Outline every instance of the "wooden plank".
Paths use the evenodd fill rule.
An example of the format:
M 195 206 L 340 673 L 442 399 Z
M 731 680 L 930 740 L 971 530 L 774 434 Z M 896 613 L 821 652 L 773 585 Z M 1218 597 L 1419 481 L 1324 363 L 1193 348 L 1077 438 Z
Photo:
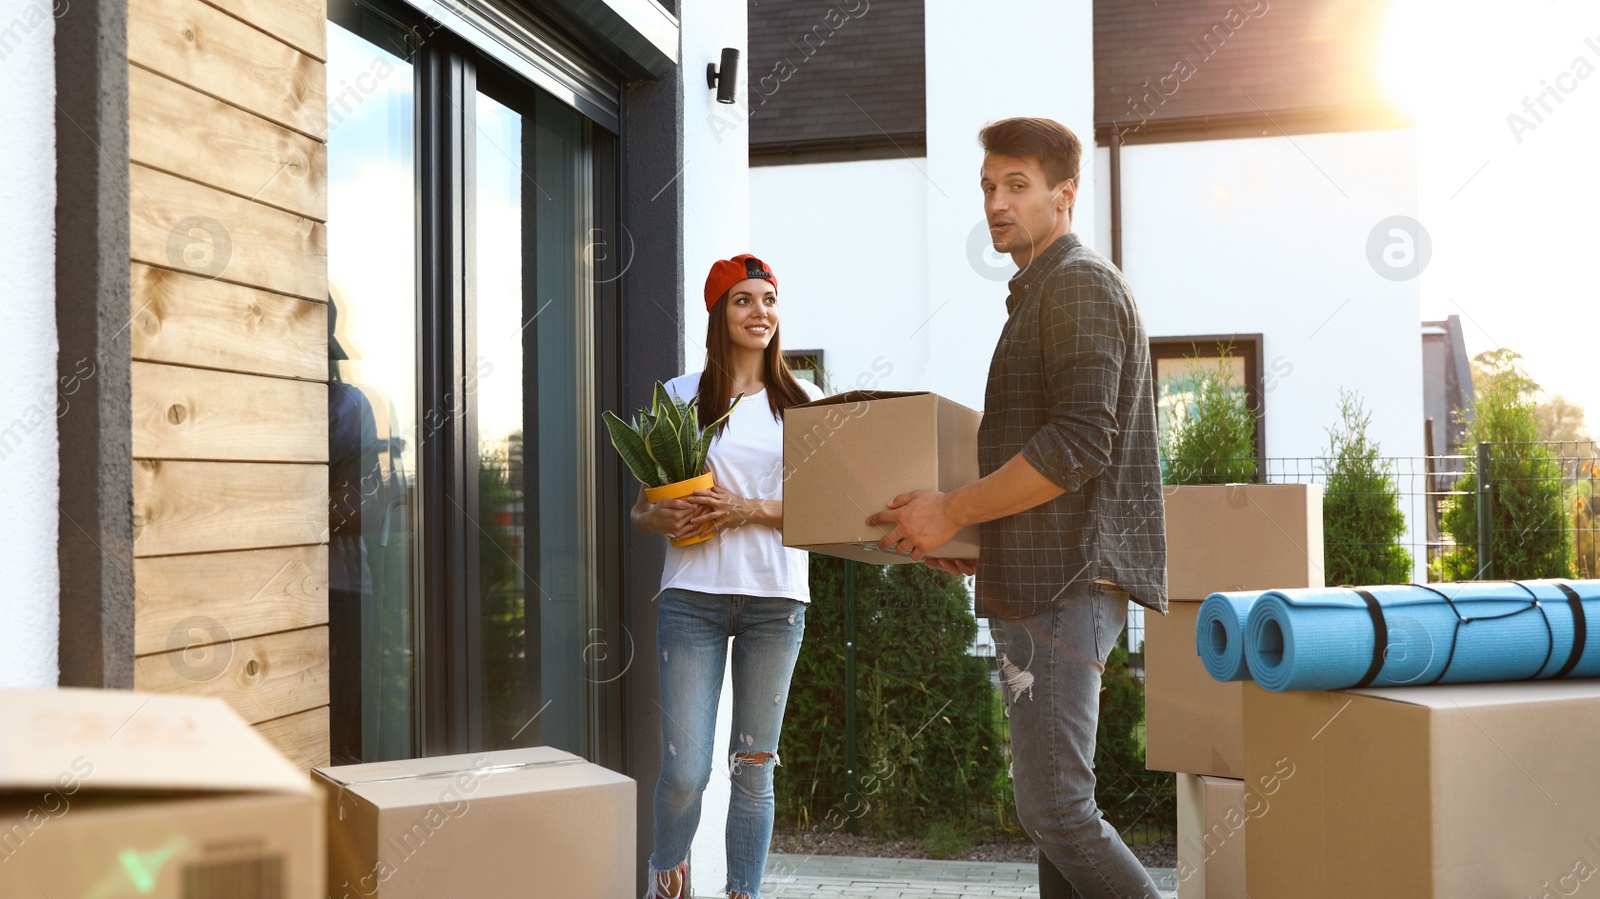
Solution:
M 328 377 L 326 304 L 227 283 L 220 280 L 203 280 L 170 270 L 135 264 L 131 266 L 132 356 L 136 360 L 185 364 L 235 371 L 326 381 Z
M 208 627 L 212 621 L 234 639 L 325 624 L 328 620 L 328 548 L 326 544 L 258 550 L 138 559 L 134 561 L 135 588 L 135 653 L 139 655 L 166 652 L 186 644 L 191 626 L 197 622 Z
M 228 462 L 159 461 L 136 459 L 133 464 L 134 546 L 135 556 L 167 555 L 325 543 L 329 502 L 328 469 L 326 465 Z
M 321 61 L 199 0 L 130 0 L 127 35 L 129 61 L 312 137 L 324 138 L 326 130 L 325 67 Z
M 256 724 L 258 731 L 297 767 L 308 772 L 313 768 L 328 766 L 330 757 L 330 708 L 326 706 Z
M 131 167 L 131 244 L 133 261 L 172 268 L 194 277 L 223 280 L 316 300 L 327 300 L 327 238 L 324 224 L 133 163 Z
M 130 160 L 325 222 L 327 218 L 327 165 L 325 144 L 141 68 L 129 67 Z
M 329 704 L 328 628 L 316 627 L 264 636 L 193 645 L 189 648 L 135 658 L 135 690 L 222 698 L 250 723 L 262 722 Z M 197 640 L 205 637 L 197 631 Z
M 206 0 L 212 5 L 272 35 L 321 61 L 326 61 L 326 29 L 327 9 L 325 0 Z
M 132 363 L 132 451 L 135 458 L 215 460 L 270 462 L 328 462 L 328 387 L 323 383 L 214 371 L 145 362 Z

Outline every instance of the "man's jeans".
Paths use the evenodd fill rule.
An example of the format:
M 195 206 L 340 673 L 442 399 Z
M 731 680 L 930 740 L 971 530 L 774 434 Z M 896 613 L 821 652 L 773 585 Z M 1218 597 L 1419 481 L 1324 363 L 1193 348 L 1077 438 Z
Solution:
M 1083 899 L 1157 899 L 1160 895 L 1147 872 L 1100 813 L 1095 800 L 1094 762 L 1101 677 L 1105 662 L 1126 622 L 1128 594 L 1115 587 L 1089 583 L 1071 588 L 1051 610 L 1016 619 L 991 618 L 1010 727 L 1013 784 L 1019 819 L 1041 852 L 1056 865 Z
M 658 642 L 663 735 L 662 771 L 654 792 L 654 851 L 649 862 L 653 873 L 674 867 L 685 859 L 701 816 L 701 797 L 711 774 L 716 713 L 728 651 L 728 637 L 732 637 L 732 741 L 727 756 L 732 783 L 726 834 L 728 882 L 724 892 L 743 892 L 758 899 L 774 821 L 773 771 L 778 762 L 778 743 L 792 675 L 804 633 L 806 604 L 794 599 L 706 593 L 669 589 L 662 592 L 658 614 Z M 745 756 L 770 754 L 765 762 L 750 763 Z

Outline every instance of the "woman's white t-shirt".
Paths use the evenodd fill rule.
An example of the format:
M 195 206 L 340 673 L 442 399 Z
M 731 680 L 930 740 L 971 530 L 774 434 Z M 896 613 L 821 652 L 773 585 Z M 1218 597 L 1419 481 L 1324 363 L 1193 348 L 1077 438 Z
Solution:
M 681 548 L 669 544 L 660 587 L 700 592 L 785 597 L 809 603 L 808 552 L 783 546 L 781 531 L 763 525 L 750 524 L 717 533 L 712 539 Z M 751 499 L 783 500 L 782 423 L 773 416 L 765 390 L 744 397 L 729 417 L 726 427 L 711 441 L 708 459 L 716 483 L 734 494 Z M 697 372 L 675 378 L 666 384 L 668 391 L 687 401 L 697 395 L 701 374 Z M 799 382 L 811 400 L 825 396 L 813 383 Z

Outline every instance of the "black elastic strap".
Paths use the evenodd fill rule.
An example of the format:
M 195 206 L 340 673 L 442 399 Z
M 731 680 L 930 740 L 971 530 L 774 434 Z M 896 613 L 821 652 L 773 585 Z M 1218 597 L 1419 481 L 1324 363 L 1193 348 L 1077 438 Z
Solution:
M 1361 679 L 1354 686 L 1358 688 L 1367 686 L 1375 680 L 1384 664 L 1388 642 L 1388 630 L 1382 607 L 1376 598 L 1367 590 L 1356 588 L 1355 592 L 1363 598 L 1373 623 L 1374 635 L 1374 644 L 1373 655 L 1369 668 Z
M 1582 658 L 1587 639 L 1587 630 L 1586 619 L 1581 597 L 1567 584 L 1559 582 L 1555 584 L 1565 595 L 1572 613 L 1574 630 L 1573 645 L 1567 661 L 1552 677 L 1558 678 L 1565 677 L 1573 671 Z

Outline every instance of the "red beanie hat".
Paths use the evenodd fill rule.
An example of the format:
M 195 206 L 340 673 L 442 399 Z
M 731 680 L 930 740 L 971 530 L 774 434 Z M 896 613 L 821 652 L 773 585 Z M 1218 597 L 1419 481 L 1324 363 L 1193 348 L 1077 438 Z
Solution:
M 707 310 L 711 310 L 722 296 L 738 283 L 748 279 L 762 279 L 772 284 L 776 292 L 778 285 L 776 277 L 764 262 L 751 254 L 746 253 L 738 255 L 726 260 L 719 260 L 712 265 L 705 284 L 705 299 Z

